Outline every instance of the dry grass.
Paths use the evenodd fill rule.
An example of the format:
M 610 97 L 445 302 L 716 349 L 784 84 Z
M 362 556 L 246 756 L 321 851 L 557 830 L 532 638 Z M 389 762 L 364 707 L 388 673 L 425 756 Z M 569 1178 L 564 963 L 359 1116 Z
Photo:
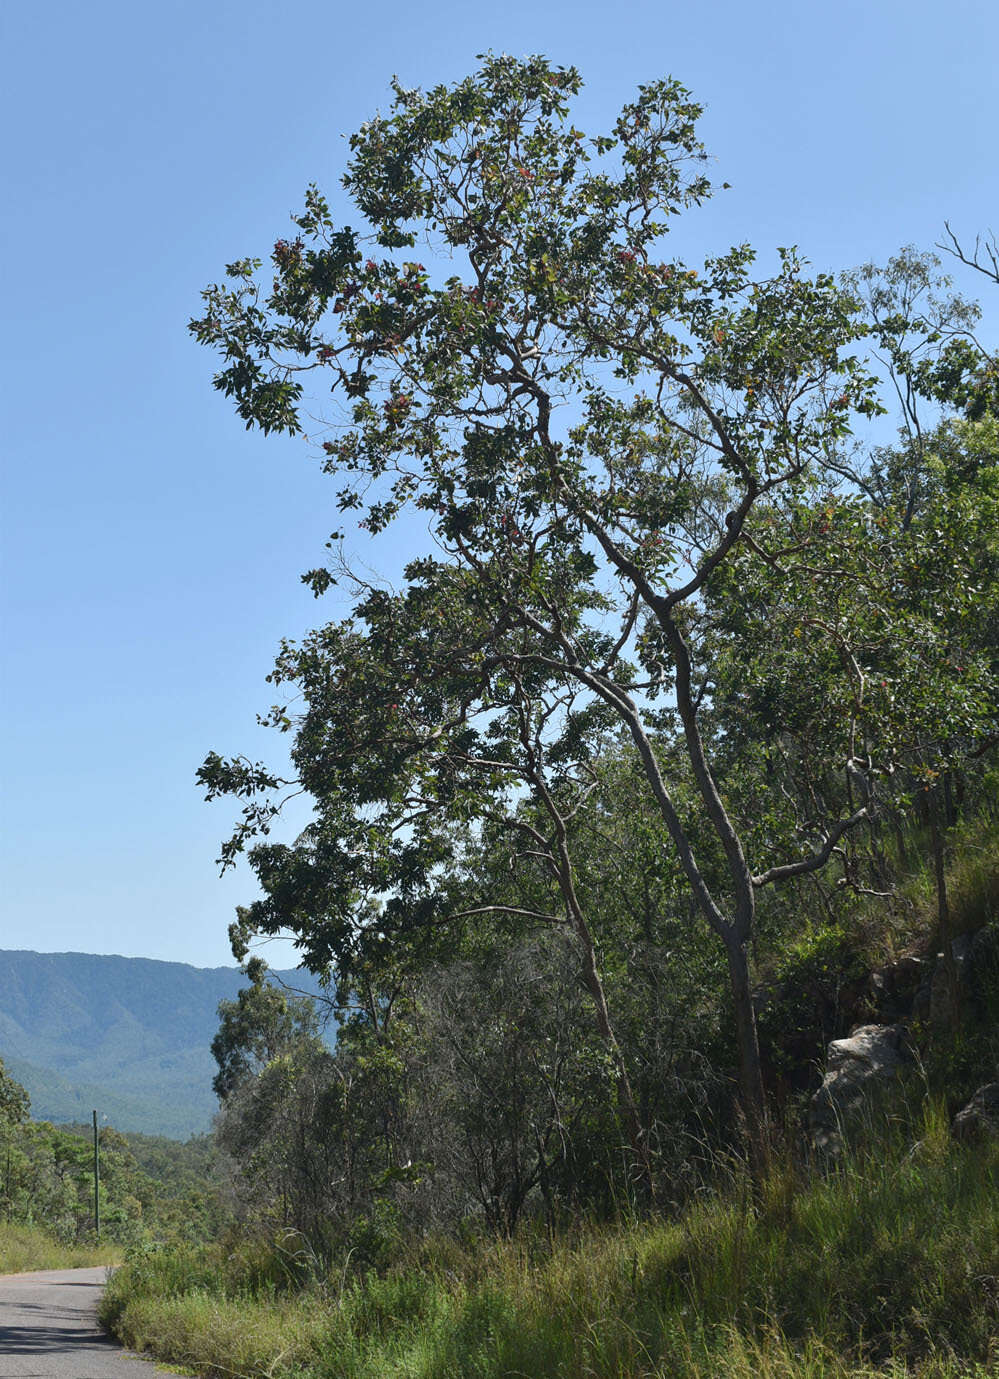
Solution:
M 119 1263 L 122 1251 L 116 1246 L 70 1245 L 60 1243 L 38 1227 L 19 1225 L 0 1225 L 0 1273 L 7 1274 L 53 1269 L 94 1266 Z

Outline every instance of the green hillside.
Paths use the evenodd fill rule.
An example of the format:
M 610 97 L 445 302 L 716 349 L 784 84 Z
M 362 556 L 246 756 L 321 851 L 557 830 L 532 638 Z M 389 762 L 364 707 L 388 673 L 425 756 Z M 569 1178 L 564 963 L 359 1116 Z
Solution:
M 156 1123 L 158 1129 L 148 1132 L 184 1139 L 210 1118 L 214 1108 L 209 1081 L 206 1095 L 200 1074 L 187 1089 L 180 1087 L 185 1099 L 174 1108 L 166 1098 L 156 1098 L 154 1087 L 149 1088 L 147 1096 L 122 1094 L 109 1082 L 74 1082 L 54 1071 L 15 1057 L 8 1057 L 5 1061 L 9 1073 L 26 1089 L 31 1099 L 32 1112 L 37 1119 L 60 1123 L 89 1121 L 92 1109 L 97 1108 L 102 1119 L 113 1125 L 130 1130 L 136 1126 Z
M 208 1047 L 218 1025 L 218 1001 L 232 999 L 246 980 L 238 968 L 200 969 L 189 965 L 107 955 L 2 951 L 0 960 L 0 1053 L 14 1077 L 28 1089 L 35 1118 L 56 1121 L 85 1120 L 94 1106 L 118 1128 L 181 1138 L 207 1129 L 217 1104 L 210 1084 L 216 1070 Z M 316 993 L 316 979 L 296 971 L 275 973 L 274 978 Z

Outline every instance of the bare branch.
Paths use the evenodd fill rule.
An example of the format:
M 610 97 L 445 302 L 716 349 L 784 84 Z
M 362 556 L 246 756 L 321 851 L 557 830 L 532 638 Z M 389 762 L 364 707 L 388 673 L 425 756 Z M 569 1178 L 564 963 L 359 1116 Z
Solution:
M 869 815 L 868 805 L 864 805 L 848 817 L 838 822 L 826 838 L 821 848 L 813 852 L 812 856 L 795 862 L 772 867 L 762 873 L 753 876 L 752 883 L 756 889 L 781 881 L 793 876 L 803 875 L 820 870 L 829 860 L 840 839 Z
M 964 264 L 978 271 L 991 280 L 999 284 L 999 245 L 994 234 L 987 235 L 983 244 L 981 235 L 976 235 L 974 250 L 970 254 L 965 251 L 948 222 L 944 223 L 950 243 L 937 242 L 937 247 L 951 254 Z M 982 262 L 981 257 L 984 254 L 989 262 Z

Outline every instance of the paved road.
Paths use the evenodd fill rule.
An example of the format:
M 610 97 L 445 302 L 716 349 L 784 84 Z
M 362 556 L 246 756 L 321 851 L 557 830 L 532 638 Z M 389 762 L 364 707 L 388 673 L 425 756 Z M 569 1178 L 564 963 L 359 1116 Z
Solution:
M 107 1274 L 103 1267 L 0 1276 L 0 1379 L 156 1379 L 155 1366 L 120 1349 L 99 1330 L 94 1311 Z

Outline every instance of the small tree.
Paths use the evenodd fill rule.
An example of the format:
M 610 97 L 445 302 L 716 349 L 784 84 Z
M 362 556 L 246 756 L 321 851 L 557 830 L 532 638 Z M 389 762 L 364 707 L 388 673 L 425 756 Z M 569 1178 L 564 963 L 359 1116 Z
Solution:
M 236 999 L 220 1001 L 218 1008 L 220 1025 L 211 1045 L 211 1051 L 219 1069 L 213 1081 L 213 1089 L 221 1102 L 225 1102 L 240 1086 L 258 1074 L 271 1062 L 295 1045 L 304 1042 L 317 1046 L 319 1023 L 314 1003 L 310 998 L 290 996 L 267 979 L 267 966 L 258 958 L 252 958 L 245 968 L 250 983 L 238 992 Z
M 724 946 L 733 1000 L 742 1099 L 752 1160 L 760 1172 L 766 1160 L 766 1116 L 748 959 L 758 889 L 824 866 L 843 833 L 868 812 L 865 803 L 803 840 L 798 854 L 754 872 L 701 723 L 714 683 L 710 652 L 691 615 L 710 577 L 744 546 L 758 504 L 779 509 L 822 469 L 856 413 L 874 410 L 870 381 L 849 349 L 860 332 L 851 301 L 827 275 L 808 279 L 794 251 L 783 250 L 774 276 L 754 277 L 752 252 L 744 244 L 693 269 L 663 252 L 672 217 L 711 194 L 691 95 L 673 80 L 643 86 L 609 133 L 588 140 L 569 117 L 579 75 L 544 61 L 489 57 L 475 77 L 425 94 L 395 84 L 392 110 L 355 134 L 345 186 L 368 223 L 367 235 L 336 225 L 323 195 L 311 188 L 293 239 L 275 243 L 269 288 L 255 280 L 257 260 L 231 263 L 228 283 L 209 288 L 193 333 L 224 356 L 216 382 L 250 426 L 299 433 L 308 380 L 330 387 L 342 409 L 318 433 L 326 470 L 340 480 L 338 504 L 376 534 L 408 508 L 424 515 L 442 559 L 409 568 L 413 623 L 400 632 L 446 648 L 474 686 L 484 667 L 559 691 L 567 684 L 626 728 L 699 910 Z M 267 899 L 250 911 L 252 924 L 316 933 L 327 874 L 372 826 L 370 799 L 348 795 L 323 801 L 327 828 L 289 849 L 259 848 L 251 855 Z M 210 794 L 234 792 L 249 802 L 228 857 L 271 817 L 261 798 L 280 783 L 265 769 L 212 756 L 201 770 Z M 667 718 L 676 723 L 699 804 L 698 836 L 725 859 L 721 880 L 711 884 L 675 798 L 668 756 L 656 744 Z M 441 566 L 462 582 L 482 630 L 474 645 L 456 635 L 434 596 Z M 308 713 L 295 741 L 297 765 L 323 757 Z M 443 282 L 414 257 L 417 242 L 453 271 Z M 379 771 L 402 783 L 407 767 L 375 751 Z M 346 694 L 335 656 L 327 667 L 330 696 Z M 319 595 L 335 580 L 328 569 L 303 576 Z M 573 708 L 548 729 L 555 738 L 570 733 Z M 336 954 L 339 920 L 320 943 Z
M 2 1059 L 0 1059 L 0 1119 L 9 1133 L 10 1128 L 24 1121 L 29 1113 L 30 1099 L 24 1087 L 8 1074 Z
M 322 628 L 300 647 L 286 646 L 271 677 L 276 683 L 294 682 L 308 706 L 298 721 L 293 755 L 300 782 L 317 802 L 317 816 L 295 844 L 297 857 L 324 858 L 307 888 L 291 895 L 300 924 L 280 898 L 249 906 L 240 925 L 241 936 L 291 926 L 301 935 L 306 958 L 317 966 L 334 961 L 342 989 L 348 992 L 359 965 L 391 935 L 397 951 L 418 920 L 421 931 L 486 913 L 502 916 L 512 927 L 565 926 L 573 935 L 599 1035 L 614 1066 L 621 1121 L 646 1188 L 652 1186 L 645 1137 L 606 998 L 594 935 L 577 890 L 572 839 L 598 780 L 592 764 L 611 716 L 570 676 L 533 669 L 523 628 L 503 637 L 471 573 L 425 560 L 404 596 L 372 591 L 358 604 L 354 620 Z M 491 893 L 471 896 L 466 860 L 483 832 L 504 845 L 511 870 L 541 872 L 548 888 L 535 905 Z M 201 774 L 211 785 L 240 784 L 245 767 L 211 758 Z M 272 877 L 285 873 L 290 853 L 272 845 L 254 853 Z

